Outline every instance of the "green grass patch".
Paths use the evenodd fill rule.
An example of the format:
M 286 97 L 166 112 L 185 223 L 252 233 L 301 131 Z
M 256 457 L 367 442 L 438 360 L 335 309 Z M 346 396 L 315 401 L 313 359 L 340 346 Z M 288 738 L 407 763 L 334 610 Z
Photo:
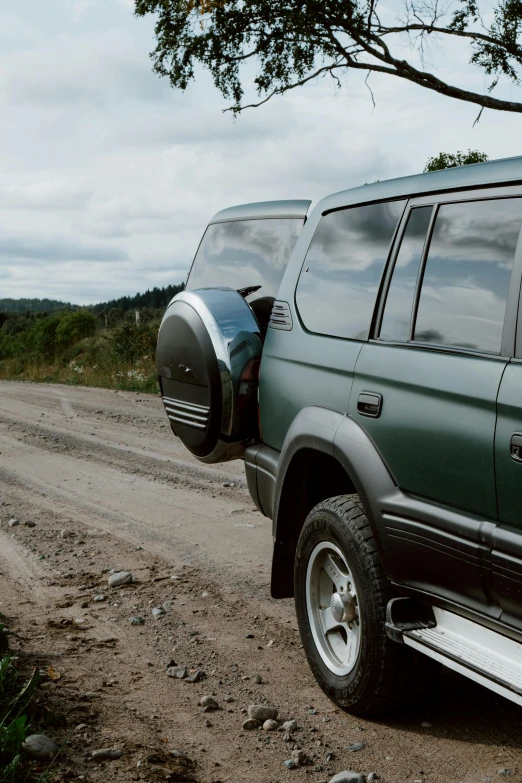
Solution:
M 155 366 L 156 341 L 161 317 L 161 311 L 150 311 L 147 318 L 138 324 L 130 317 L 125 317 L 112 326 L 105 326 L 105 319 L 96 318 L 91 312 L 79 310 L 73 313 L 31 314 L 8 315 L 0 330 L 0 379 L 99 387 L 149 393 L 159 392 Z
M 26 737 L 28 727 L 27 708 L 32 698 L 38 682 L 38 677 L 36 670 L 27 681 L 21 682 L 14 660 L 8 650 L 7 638 L 4 632 L 4 626 L 0 623 L 0 783 L 15 783 L 28 780 L 28 773 L 24 762 L 22 745 Z
M 38 672 L 35 668 L 28 678 L 21 677 L 17 667 L 18 659 L 9 652 L 6 633 L 3 624 L 0 622 L 0 783 L 49 783 L 52 779 L 52 767 L 48 766 L 45 771 L 41 772 L 41 764 L 38 768 L 24 756 L 23 744 L 28 734 L 35 733 L 31 724 L 35 710 L 33 701 L 40 677 Z

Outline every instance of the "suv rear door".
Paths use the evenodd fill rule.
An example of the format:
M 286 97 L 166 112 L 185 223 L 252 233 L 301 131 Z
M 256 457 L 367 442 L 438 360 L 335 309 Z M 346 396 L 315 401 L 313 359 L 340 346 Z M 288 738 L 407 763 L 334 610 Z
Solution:
M 375 322 L 374 337 L 363 348 L 358 359 L 350 403 L 350 415 L 370 433 L 402 492 L 383 510 L 387 551 L 394 581 L 425 593 L 431 593 L 498 618 L 500 610 L 491 587 L 490 555 L 497 514 L 493 447 L 496 421 L 496 401 L 501 378 L 512 354 L 514 334 L 513 323 L 505 320 L 505 312 L 512 313 L 520 285 L 519 263 L 514 264 L 522 217 L 522 201 L 513 188 L 411 200 L 387 278 L 387 298 Z M 375 401 L 381 407 L 375 418 Z

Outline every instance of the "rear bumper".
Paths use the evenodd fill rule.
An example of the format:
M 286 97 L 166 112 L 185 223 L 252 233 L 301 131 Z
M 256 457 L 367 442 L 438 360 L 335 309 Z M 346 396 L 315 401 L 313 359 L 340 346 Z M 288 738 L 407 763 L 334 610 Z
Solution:
M 279 462 L 280 452 L 264 444 L 255 444 L 245 449 L 245 471 L 250 494 L 255 504 L 264 516 L 273 519 L 274 514 L 275 492 L 278 462 Z

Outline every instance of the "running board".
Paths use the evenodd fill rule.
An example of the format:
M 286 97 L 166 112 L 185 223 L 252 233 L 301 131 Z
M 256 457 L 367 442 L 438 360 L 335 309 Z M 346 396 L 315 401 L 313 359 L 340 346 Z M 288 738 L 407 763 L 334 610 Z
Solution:
M 522 706 L 522 644 L 453 613 L 434 607 L 432 611 L 436 624 L 432 627 L 420 627 L 401 631 L 402 641 L 409 646 L 504 697 Z

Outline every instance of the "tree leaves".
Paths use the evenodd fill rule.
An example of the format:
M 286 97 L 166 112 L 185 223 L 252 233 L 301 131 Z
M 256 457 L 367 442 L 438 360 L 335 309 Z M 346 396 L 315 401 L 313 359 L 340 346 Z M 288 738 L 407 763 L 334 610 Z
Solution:
M 378 0 L 217 0 L 135 0 L 136 16 L 155 15 L 156 47 L 151 55 L 156 73 L 169 79 L 173 87 L 184 90 L 195 76 L 197 66 L 205 67 L 225 99 L 232 101 L 231 110 L 237 114 L 247 107 L 260 105 L 275 95 L 284 93 L 326 74 L 337 80 L 340 73 L 352 69 L 387 73 L 451 97 L 474 103 L 484 108 L 522 112 L 522 102 L 497 99 L 490 94 L 502 76 L 518 84 L 518 71 L 522 63 L 521 31 L 522 0 L 500 0 L 489 11 L 489 29 L 484 23 L 475 0 L 458 0 L 442 10 L 438 0 L 406 0 L 405 14 L 394 24 L 384 23 L 378 12 Z M 423 55 L 427 35 L 435 34 L 441 42 L 457 36 L 469 51 L 469 62 L 493 78 L 486 94 L 475 93 L 440 79 L 418 66 L 416 51 Z M 243 64 L 254 63 L 257 69 L 252 83 L 261 100 L 244 105 Z M 405 38 L 410 40 L 412 52 L 409 60 L 403 59 Z
M 489 159 L 487 155 L 476 150 L 468 150 L 467 153 L 460 151 L 456 153 L 441 153 L 429 159 L 425 167 L 424 172 L 429 172 L 472 164 L 485 162 Z

